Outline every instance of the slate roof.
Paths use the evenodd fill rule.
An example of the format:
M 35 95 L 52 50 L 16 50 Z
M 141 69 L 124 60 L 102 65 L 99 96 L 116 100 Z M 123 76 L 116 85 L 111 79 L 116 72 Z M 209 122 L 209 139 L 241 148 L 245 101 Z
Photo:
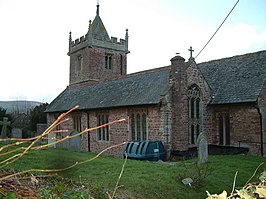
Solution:
M 265 82 L 266 78 L 266 51 L 260 51 L 258 52 L 252 53 L 216 60 L 198 64 L 198 66 L 209 85 L 211 89 L 212 95 L 214 97 L 209 103 L 215 105 L 220 104 L 243 103 L 254 103 L 257 99 Z
M 124 78 L 96 84 L 92 85 L 72 87 L 67 87 L 47 108 L 45 112 L 57 112 L 66 111 L 72 108 L 77 105 L 79 105 L 78 110 L 88 110 L 105 108 L 122 107 L 126 106 L 145 105 L 156 104 L 160 103 L 161 95 L 165 94 L 169 89 L 169 70 L 165 70 L 163 71 L 158 71 L 128 76 Z
M 167 69 L 147 72 L 133 75 L 129 75 L 123 78 L 88 86 L 67 87 L 47 108 L 45 112 L 59 112 L 66 111 L 77 105 L 80 105 L 79 110 L 86 110 L 141 105 L 157 104 L 160 103 L 161 95 L 163 95 L 170 89 L 169 84 L 169 75 L 170 71 L 168 67 Z M 221 59 L 197 64 L 205 79 L 210 87 L 213 98 L 209 103 L 211 105 L 227 104 L 246 103 L 256 103 L 263 86 L 266 81 L 266 51 L 260 51 L 258 52 Z

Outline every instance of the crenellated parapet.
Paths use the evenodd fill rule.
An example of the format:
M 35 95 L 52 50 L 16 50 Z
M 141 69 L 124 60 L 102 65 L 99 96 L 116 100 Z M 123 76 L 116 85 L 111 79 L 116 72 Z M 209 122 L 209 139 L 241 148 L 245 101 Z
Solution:
M 69 51 L 68 53 L 69 55 L 83 48 L 89 47 L 90 48 L 102 48 L 115 51 L 121 52 L 126 54 L 129 53 L 128 48 L 128 30 L 126 30 L 125 38 L 118 41 L 117 37 L 109 37 L 108 33 L 99 15 L 99 6 L 97 3 L 97 8 L 96 15 L 93 21 L 89 20 L 89 26 L 87 34 L 73 41 L 72 40 L 71 32 L 70 31 L 69 42 Z
M 88 43 L 86 39 L 86 34 L 85 36 L 81 36 L 81 37 L 74 40 L 75 41 L 69 40 L 69 50 L 68 54 L 74 53 L 75 52 L 79 50 L 88 46 Z
M 117 37 L 111 37 L 111 39 L 106 41 L 107 40 L 102 40 L 95 38 L 89 36 L 89 31 L 85 36 L 81 36 L 81 37 L 76 39 L 73 41 L 70 33 L 69 48 L 69 50 L 68 55 L 70 52 L 70 54 L 74 53 L 79 50 L 83 48 L 89 47 L 91 48 L 95 47 L 104 48 L 112 50 L 124 52 L 125 53 L 129 53 L 128 48 L 128 39 L 127 32 L 125 39 L 119 39 L 118 41 Z

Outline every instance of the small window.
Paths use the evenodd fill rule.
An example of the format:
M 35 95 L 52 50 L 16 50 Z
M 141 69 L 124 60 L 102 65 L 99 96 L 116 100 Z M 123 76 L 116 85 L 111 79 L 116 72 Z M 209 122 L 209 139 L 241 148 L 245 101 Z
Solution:
M 74 115 L 73 118 L 73 129 L 79 132 L 83 131 L 82 130 L 81 123 L 81 116 L 79 115 Z
M 112 55 L 110 54 L 106 54 L 105 57 L 105 68 L 111 70 L 112 68 L 113 63 L 111 62 L 113 62 L 112 59 Z
M 97 129 L 97 135 L 98 141 L 109 141 L 110 137 L 110 135 L 109 126 L 104 127 L 99 129 Z M 102 114 L 97 116 L 97 125 L 100 126 L 109 122 L 109 120 L 108 115 L 107 115 Z
M 83 57 L 81 55 L 77 55 L 76 57 L 75 66 L 76 72 L 80 72 L 82 70 L 83 64 Z

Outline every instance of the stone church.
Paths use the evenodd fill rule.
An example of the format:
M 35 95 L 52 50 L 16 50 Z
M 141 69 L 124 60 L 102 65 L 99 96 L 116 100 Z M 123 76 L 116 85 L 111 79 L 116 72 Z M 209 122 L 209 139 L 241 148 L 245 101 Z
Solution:
M 69 45 L 70 69 L 69 84 L 66 89 L 53 100 L 46 110 L 48 120 L 50 124 L 62 113 L 67 111 L 77 105 L 80 107 L 70 115 L 70 120 L 60 125 L 60 129 L 66 129 L 79 132 L 87 128 L 93 127 L 119 119 L 127 119 L 124 121 L 83 135 L 80 139 L 81 150 L 95 152 L 99 152 L 108 147 L 125 141 L 140 140 L 157 140 L 162 141 L 168 153 L 179 150 L 183 151 L 196 146 L 197 137 L 201 131 L 207 134 L 209 144 L 225 146 L 248 147 L 250 154 L 261 155 L 265 154 L 266 148 L 266 51 L 262 51 L 215 60 L 197 64 L 192 56 L 187 61 L 178 55 L 170 59 L 169 66 L 162 67 L 127 75 L 127 56 L 129 52 L 128 45 L 129 37 L 126 29 L 125 38 L 119 40 L 114 37 L 110 37 L 99 15 L 99 5 L 97 5 L 96 17 L 90 22 L 88 32 L 83 36 L 75 40 L 69 34 Z M 123 147 L 116 147 L 106 152 L 106 154 L 119 157 L 123 155 Z M 69 134 L 59 133 L 55 136 L 59 139 Z M 65 142 L 59 146 L 67 146 Z

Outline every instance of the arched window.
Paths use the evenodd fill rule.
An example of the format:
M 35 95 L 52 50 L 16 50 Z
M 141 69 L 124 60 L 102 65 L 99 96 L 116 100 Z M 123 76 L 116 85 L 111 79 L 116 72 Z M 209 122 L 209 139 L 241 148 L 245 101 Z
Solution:
M 189 144 L 196 144 L 197 138 L 199 134 L 202 129 L 202 115 L 201 100 L 201 96 L 199 88 L 195 85 L 192 85 L 188 90 L 188 101 L 189 119 Z
M 105 68 L 108 69 L 112 70 L 113 61 L 112 60 L 112 54 L 106 54 L 105 57 Z

